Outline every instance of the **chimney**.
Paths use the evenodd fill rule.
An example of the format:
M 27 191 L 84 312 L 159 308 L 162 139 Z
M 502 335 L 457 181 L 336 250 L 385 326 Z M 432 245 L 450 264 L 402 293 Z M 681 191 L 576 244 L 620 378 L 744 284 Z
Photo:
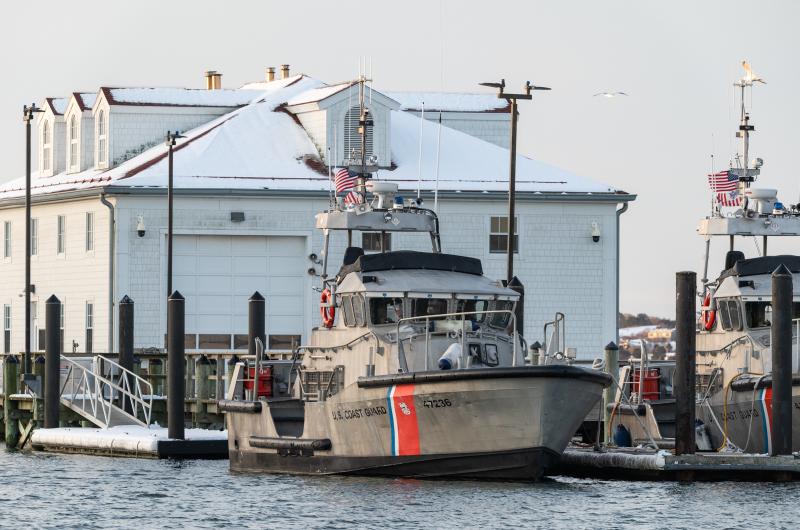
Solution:
M 217 90 L 221 89 L 221 80 L 222 74 L 215 71 L 205 71 L 206 87 L 207 90 Z
M 287 79 L 290 75 L 290 71 L 289 66 L 288 64 L 284 64 L 282 65 L 281 66 L 281 78 L 283 79 Z
M 275 67 L 268 67 L 266 70 L 266 82 L 270 82 L 275 80 Z

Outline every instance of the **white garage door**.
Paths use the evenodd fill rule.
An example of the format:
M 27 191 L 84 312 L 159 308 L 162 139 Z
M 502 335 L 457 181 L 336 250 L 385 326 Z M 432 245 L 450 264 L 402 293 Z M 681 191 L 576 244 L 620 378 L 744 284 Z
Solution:
M 305 238 L 284 236 L 254 236 L 178 235 L 174 240 L 173 286 L 186 297 L 186 320 L 187 348 L 194 339 L 198 349 L 214 349 L 247 348 L 242 343 L 248 331 L 248 298 L 258 290 L 267 299 L 267 334 L 272 338 L 273 348 L 277 348 L 290 337 L 302 336 L 304 331 L 305 288 L 307 263 L 306 258 Z

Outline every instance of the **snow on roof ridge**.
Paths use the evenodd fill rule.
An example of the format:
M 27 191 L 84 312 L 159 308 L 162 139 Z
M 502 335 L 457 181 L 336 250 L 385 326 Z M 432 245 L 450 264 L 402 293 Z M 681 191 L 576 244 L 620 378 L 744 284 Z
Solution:
M 288 106 L 298 105 L 320 101 L 349 88 L 358 83 L 355 81 L 346 81 L 348 82 L 343 82 L 324 86 L 308 90 L 297 95 L 290 99 L 287 103 Z
M 54 115 L 63 115 L 65 112 L 70 98 L 62 97 L 49 97 L 45 99 L 46 103 L 50 108 Z
M 509 110 L 509 103 L 493 94 L 477 93 L 440 92 L 410 91 L 386 91 L 382 93 L 400 103 L 402 110 L 420 110 L 423 102 L 426 111 L 477 112 L 495 112 Z

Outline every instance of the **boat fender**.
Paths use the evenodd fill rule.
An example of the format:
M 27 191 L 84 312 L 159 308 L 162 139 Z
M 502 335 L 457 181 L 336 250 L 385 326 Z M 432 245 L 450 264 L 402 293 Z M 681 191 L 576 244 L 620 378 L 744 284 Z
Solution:
M 632 443 L 632 440 L 630 432 L 624 425 L 618 424 L 615 431 L 613 438 L 614 442 L 617 447 L 631 447 Z
M 456 368 L 460 367 L 460 362 L 462 351 L 460 343 L 452 343 L 445 351 L 439 359 L 438 362 L 438 366 L 440 370 L 449 370 L 455 367 Z
M 711 304 L 712 303 L 711 296 L 711 292 L 707 290 L 703 303 L 703 308 L 701 312 L 701 316 L 702 324 L 704 330 L 709 331 L 713 329 L 715 323 L 716 311 L 712 309 Z
M 332 302 L 332 297 L 331 292 L 327 287 L 321 292 L 320 301 L 320 313 L 324 327 L 328 328 L 332 328 L 335 320 L 335 308 Z

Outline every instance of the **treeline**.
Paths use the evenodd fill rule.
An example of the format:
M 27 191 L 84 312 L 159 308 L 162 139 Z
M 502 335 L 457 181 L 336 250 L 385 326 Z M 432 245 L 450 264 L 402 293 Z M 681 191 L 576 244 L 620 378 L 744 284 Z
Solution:
M 653 325 L 664 328 L 675 328 L 675 322 L 676 321 L 648 315 L 644 313 L 635 314 L 619 313 L 619 324 L 620 328 Z

